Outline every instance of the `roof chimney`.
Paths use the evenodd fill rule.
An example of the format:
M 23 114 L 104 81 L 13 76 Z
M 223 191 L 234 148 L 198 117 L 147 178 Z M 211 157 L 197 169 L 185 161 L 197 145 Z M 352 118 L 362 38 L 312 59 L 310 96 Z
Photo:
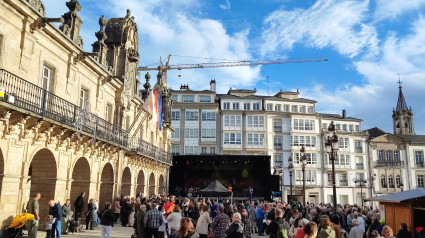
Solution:
M 346 117 L 346 111 L 344 108 L 342 111 L 342 118 L 345 119 Z
M 215 79 L 212 79 L 210 82 L 210 91 L 216 92 L 216 83 Z
M 186 84 L 181 84 L 180 90 L 182 91 L 189 90 L 189 88 L 188 84 L 184 85 Z

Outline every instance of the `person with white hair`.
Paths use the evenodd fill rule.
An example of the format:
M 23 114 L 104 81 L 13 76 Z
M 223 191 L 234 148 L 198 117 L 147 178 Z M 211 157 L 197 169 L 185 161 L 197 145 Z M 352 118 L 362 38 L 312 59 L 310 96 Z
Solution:
M 244 227 L 242 222 L 241 221 L 241 214 L 238 212 L 237 212 L 232 215 L 232 222 L 229 227 L 225 232 L 227 238 L 243 238 L 244 236 Z
M 352 226 L 353 226 L 350 231 L 348 237 L 349 238 L 363 238 L 364 233 L 361 228 L 361 227 L 357 226 L 360 224 L 358 224 L 358 220 L 354 218 L 353 220 L 352 218 Z
M 365 220 L 363 218 L 362 214 L 357 212 L 356 210 L 354 213 L 354 218 L 356 218 L 358 222 L 358 225 L 364 234 L 365 231 Z

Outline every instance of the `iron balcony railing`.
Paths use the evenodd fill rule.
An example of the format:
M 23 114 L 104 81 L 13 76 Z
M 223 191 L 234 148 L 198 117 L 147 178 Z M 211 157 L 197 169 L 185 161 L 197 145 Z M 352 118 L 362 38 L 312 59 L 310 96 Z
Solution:
M 404 161 L 396 160 L 397 161 L 391 160 L 377 160 L 379 161 L 375 162 L 375 167 L 390 167 L 394 166 L 395 167 L 400 166 L 404 166 Z
M 76 128 L 98 138 L 113 142 L 126 148 L 128 144 L 128 133 L 94 114 L 83 110 L 79 107 L 48 91 L 23 79 L 5 70 L 0 69 L 0 87 L 4 89 L 5 93 L 8 95 L 14 96 L 15 100 L 7 100 L 10 104 L 39 115 L 56 121 L 62 124 Z M 84 121 L 81 115 L 85 116 Z
M 346 180 L 339 180 L 339 185 L 342 186 L 348 186 L 348 181 Z
M 274 126 L 274 132 L 282 132 L 282 126 Z
M 364 169 L 364 164 L 360 163 L 362 164 L 356 164 L 356 169 Z
M 137 152 L 141 154 L 149 156 L 161 162 L 168 163 L 166 164 L 171 164 L 172 162 L 172 154 L 165 151 L 138 137 L 131 137 L 129 141 L 130 141 L 129 145 L 129 149 Z
M 361 147 L 355 147 L 355 153 L 363 153 L 363 148 Z

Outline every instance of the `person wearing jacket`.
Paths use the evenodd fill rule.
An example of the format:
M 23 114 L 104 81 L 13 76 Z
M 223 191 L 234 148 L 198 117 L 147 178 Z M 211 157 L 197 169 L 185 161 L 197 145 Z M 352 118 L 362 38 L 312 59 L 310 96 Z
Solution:
M 249 206 L 249 218 L 251 230 L 251 233 L 257 233 L 258 231 L 257 227 L 256 214 L 256 208 L 255 204 L 251 203 Z
M 116 197 L 114 203 L 114 222 L 116 223 L 118 222 L 118 218 L 120 217 L 121 204 L 120 203 L 120 197 Z
M 91 229 L 89 230 L 94 230 L 93 225 L 94 224 L 96 224 L 97 215 L 96 212 L 97 208 L 93 198 L 91 198 L 88 204 L 88 206 L 86 216 L 86 230 Z
M 288 235 L 288 237 L 293 238 L 296 236 L 298 229 L 303 229 L 303 219 L 301 218 L 297 218 L 294 223 L 289 230 Z
M 224 206 L 221 204 L 220 204 L 217 209 L 217 214 L 212 223 L 211 224 L 211 237 L 214 238 L 225 238 L 226 236 L 225 232 L 229 223 L 229 217 L 225 214 L 224 213 Z
M 401 223 L 400 228 L 401 228 L 398 233 L 396 237 L 399 238 L 409 238 L 411 237 L 411 233 L 408 231 L 407 224 L 405 223 Z
M 264 228 L 263 221 L 265 217 L 266 212 L 263 210 L 263 206 L 260 204 L 259 204 L 256 210 L 256 214 L 258 230 L 258 236 L 264 236 L 263 231 L 264 233 Z
M 339 215 L 337 213 L 333 213 L 335 214 L 332 214 L 330 219 L 332 224 L 332 228 L 334 229 L 336 238 L 342 238 L 342 236 L 341 227 L 339 221 L 340 223 Z
M 182 218 L 182 215 L 180 207 L 177 205 L 175 205 L 172 213 L 170 213 L 166 219 L 167 219 L 168 223 L 168 225 L 171 230 L 170 238 L 177 238 L 176 232 L 180 227 L 180 222 Z
M 106 202 L 105 205 L 104 210 L 99 213 L 99 218 L 101 219 L 100 223 L 102 228 L 101 238 L 110 238 L 111 236 L 111 231 L 114 224 L 114 220 L 115 220 L 114 214 L 111 208 L 112 207 L 110 202 Z
M 232 222 L 229 227 L 225 232 L 227 238 L 243 238 L 244 236 L 244 231 L 243 227 L 244 227 L 241 221 L 241 214 L 238 212 L 232 214 Z
M 190 201 L 189 205 L 188 216 L 188 217 L 192 219 L 192 221 L 196 221 L 198 220 L 200 215 L 200 211 L 199 209 L 193 201 Z
M 380 215 L 378 214 L 374 214 L 372 218 L 372 224 L 370 225 L 366 234 L 368 238 L 372 238 L 371 233 L 373 232 L 371 231 L 377 230 L 377 228 L 380 224 L 379 219 L 380 221 Z
M 391 227 L 386 225 L 385 225 L 382 230 L 382 236 L 385 238 L 394 238 L 393 233 L 393 231 Z
M 332 228 L 332 224 L 330 221 L 329 216 L 325 215 L 322 215 L 320 223 L 320 228 L 322 229 L 318 232 L 317 237 L 318 238 L 334 238 L 336 237 L 334 229 Z
M 82 213 L 84 209 L 84 202 L 85 192 L 82 192 L 77 198 L 75 202 L 74 201 L 75 216 L 74 220 L 77 222 L 78 222 L 78 218 L 80 218 Z
M 144 221 L 144 217 L 146 214 L 146 212 L 147 208 L 145 204 L 141 204 L 140 209 L 141 209 L 136 215 L 136 221 L 135 221 L 137 225 L 136 226 L 137 233 L 138 237 L 144 237 L 145 232 Z
M 182 218 L 180 223 L 180 227 L 178 231 L 176 233 L 178 237 L 179 238 L 199 238 L 199 236 L 197 232 L 196 232 L 193 224 L 191 220 L 190 219 L 185 217 L 186 218 Z
M 286 229 L 284 225 L 283 215 L 283 211 L 279 208 L 275 210 L 275 219 L 269 223 L 266 230 L 266 234 L 270 235 L 270 238 L 276 238 L 279 230 Z
M 247 238 L 251 238 L 251 231 L 249 218 L 248 213 L 243 204 L 240 204 L 239 207 L 239 211 L 241 215 L 242 219 L 241 221 L 244 226 L 244 237 Z
M 318 230 L 317 225 L 316 223 L 312 221 L 305 225 L 303 229 L 303 233 L 305 234 L 304 238 L 316 238 L 318 234 Z
M 354 218 L 354 219 L 351 220 L 352 228 L 351 227 L 350 231 L 348 235 L 348 238 L 363 238 L 363 234 L 364 234 L 360 227 L 358 225 L 358 220 Z
M 213 222 L 212 221 L 210 217 L 209 211 L 209 207 L 207 206 L 203 206 L 202 209 L 201 214 L 197 222 L 196 228 L 196 232 L 198 233 L 200 238 L 207 238 L 208 234 L 208 225 Z
M 53 199 L 48 202 L 51 209 L 53 217 L 56 219 L 52 226 L 51 235 L 51 237 L 55 237 L 60 238 L 62 229 L 61 230 L 62 222 L 62 218 L 61 205 L 60 207 L 59 203 L 54 203 Z M 56 237 L 55 235 L 56 232 Z
M 67 199 L 65 204 L 63 205 L 61 211 L 62 209 L 62 233 L 64 234 L 68 234 L 68 231 L 69 223 L 72 218 L 73 213 L 71 209 L 70 199 Z

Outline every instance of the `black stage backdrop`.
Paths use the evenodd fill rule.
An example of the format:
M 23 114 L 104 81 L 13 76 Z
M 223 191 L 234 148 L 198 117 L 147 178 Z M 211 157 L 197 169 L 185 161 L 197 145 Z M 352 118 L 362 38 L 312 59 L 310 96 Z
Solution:
M 253 187 L 253 197 L 262 197 L 265 199 L 269 199 L 271 195 L 271 183 L 270 156 L 262 155 L 263 156 L 253 155 L 173 155 L 173 166 L 171 167 L 169 193 L 177 195 L 186 196 L 189 191 L 195 196 L 197 195 L 196 190 L 205 188 L 211 181 L 218 180 L 227 188 L 231 186 L 235 196 L 242 197 L 249 197 L 249 188 Z

